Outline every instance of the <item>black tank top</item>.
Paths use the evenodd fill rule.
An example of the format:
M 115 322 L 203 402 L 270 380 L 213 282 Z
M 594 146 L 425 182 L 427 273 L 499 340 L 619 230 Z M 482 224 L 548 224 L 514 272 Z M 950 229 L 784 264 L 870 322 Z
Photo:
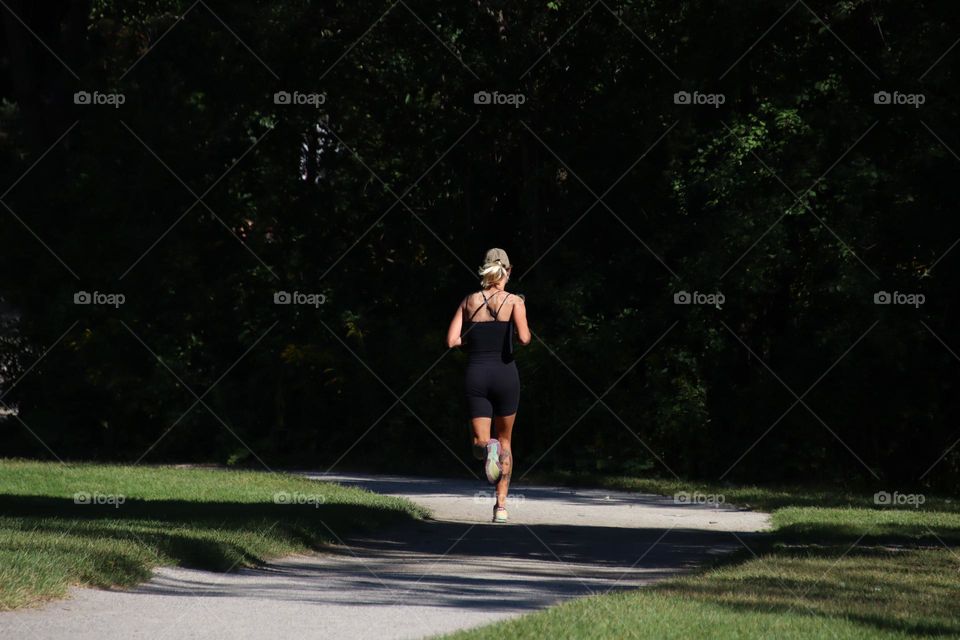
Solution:
M 484 304 L 478 308 L 467 322 L 461 336 L 467 353 L 471 355 L 492 354 L 500 354 L 505 361 L 513 360 L 512 353 L 513 322 L 509 320 L 499 320 L 474 322 L 473 318 L 479 310 L 485 306 L 489 309 L 489 301 L 481 291 L 484 299 Z M 495 312 L 491 309 L 496 319 L 507 297 L 512 294 L 507 294 Z

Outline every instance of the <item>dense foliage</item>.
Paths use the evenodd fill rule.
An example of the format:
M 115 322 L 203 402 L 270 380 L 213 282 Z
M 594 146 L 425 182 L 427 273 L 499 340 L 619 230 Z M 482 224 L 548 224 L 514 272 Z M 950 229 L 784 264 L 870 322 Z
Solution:
M 459 474 L 470 459 L 461 388 L 463 353 L 446 353 L 442 339 L 454 307 L 471 288 L 484 248 L 502 245 L 516 264 L 512 288 L 525 294 L 535 341 L 519 355 L 523 388 L 515 442 L 519 474 L 533 467 L 759 480 L 806 479 L 956 486 L 960 471 L 957 423 L 960 332 L 949 314 L 952 285 L 960 269 L 960 226 L 950 188 L 959 168 L 954 91 L 960 55 L 952 3 L 883 0 L 670 2 L 664 0 L 511 2 L 198 2 L 163 0 L 28 3 L 8 1 L 0 61 L 2 182 L 0 296 L 19 316 L 15 339 L 7 328 L 4 362 L 16 361 L 3 402 L 20 413 L 0 421 L 2 454 L 131 460 L 211 460 L 271 466 L 392 467 L 401 451 L 416 451 L 422 469 Z M 123 305 L 74 305 L 76 291 L 123 293 Z M 324 294 L 322 306 L 273 304 L 277 291 Z M 124 104 L 74 104 L 77 91 L 122 94 Z M 924 304 L 874 304 L 878 291 L 925 295 Z M 723 294 L 723 304 L 674 304 L 680 291 Z M 276 93 L 323 94 L 322 104 L 277 104 Z M 476 92 L 499 92 L 486 105 Z

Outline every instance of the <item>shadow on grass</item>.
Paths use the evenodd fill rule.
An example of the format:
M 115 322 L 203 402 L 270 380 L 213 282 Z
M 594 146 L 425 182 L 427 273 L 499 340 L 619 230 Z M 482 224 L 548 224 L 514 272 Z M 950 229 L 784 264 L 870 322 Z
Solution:
M 719 606 L 744 614 L 792 614 L 827 619 L 848 620 L 870 628 L 913 636 L 936 637 L 960 637 L 960 604 L 955 595 L 960 584 L 955 552 L 945 546 L 960 541 L 960 529 L 953 527 L 934 527 L 935 536 L 924 526 L 887 525 L 875 528 L 872 534 L 864 535 L 864 527 L 819 524 L 789 526 L 770 534 L 756 537 L 750 544 L 751 548 L 725 558 L 716 565 L 722 571 L 655 586 L 656 591 L 700 603 Z
M 412 520 L 409 514 L 394 509 L 352 504 L 293 505 L 289 504 L 126 499 L 121 505 L 77 504 L 71 499 L 41 496 L 0 495 L 0 517 L 17 519 L 13 530 L 57 535 L 60 542 L 69 543 L 71 539 L 86 539 L 92 543 L 91 552 L 107 554 L 106 560 L 116 563 L 130 560 L 104 549 L 96 550 L 96 541 L 122 540 L 139 544 L 183 567 L 221 571 L 237 566 L 260 565 L 265 559 L 253 550 L 264 548 L 291 547 L 314 549 L 336 542 L 339 536 Z M 29 548 L 31 543 L 28 537 L 18 547 Z M 42 551 L 42 544 L 38 543 L 37 552 Z
M 857 548 L 837 547 L 818 548 L 812 555 L 810 549 L 792 548 L 778 550 L 775 555 L 763 556 L 752 566 L 704 579 L 672 582 L 659 586 L 658 591 L 700 603 L 720 606 L 741 613 L 793 614 L 818 618 L 848 620 L 870 628 L 913 636 L 936 637 L 958 637 L 960 633 L 960 604 L 956 599 L 956 564 L 947 550 L 894 552 L 878 547 Z
M 930 547 L 944 549 L 944 545 L 960 545 L 960 527 L 914 523 L 879 522 L 872 524 L 856 524 L 802 523 L 785 525 L 769 538 L 772 543 L 806 545 L 852 545 L 856 543 L 858 547 L 868 547 L 873 546 L 908 549 L 922 547 Z

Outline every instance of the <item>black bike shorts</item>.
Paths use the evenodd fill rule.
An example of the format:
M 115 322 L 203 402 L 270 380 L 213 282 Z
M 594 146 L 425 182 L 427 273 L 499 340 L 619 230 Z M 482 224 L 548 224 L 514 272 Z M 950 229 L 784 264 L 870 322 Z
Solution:
M 465 387 L 469 413 L 471 418 L 482 417 L 501 417 L 515 414 L 518 409 L 520 388 L 518 372 L 515 361 L 504 362 L 501 354 L 497 353 L 485 358 L 471 358 L 466 371 Z

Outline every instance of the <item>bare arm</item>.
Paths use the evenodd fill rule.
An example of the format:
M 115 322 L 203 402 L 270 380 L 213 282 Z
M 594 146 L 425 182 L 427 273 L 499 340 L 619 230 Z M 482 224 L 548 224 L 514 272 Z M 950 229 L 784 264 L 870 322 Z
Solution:
M 458 306 L 448 328 L 446 341 L 448 348 L 460 347 L 462 343 L 461 335 L 466 298 Z
M 518 341 L 523 345 L 528 345 L 531 341 L 531 333 L 528 327 L 527 318 L 524 299 L 517 296 L 512 307 L 512 316 L 517 332 Z

